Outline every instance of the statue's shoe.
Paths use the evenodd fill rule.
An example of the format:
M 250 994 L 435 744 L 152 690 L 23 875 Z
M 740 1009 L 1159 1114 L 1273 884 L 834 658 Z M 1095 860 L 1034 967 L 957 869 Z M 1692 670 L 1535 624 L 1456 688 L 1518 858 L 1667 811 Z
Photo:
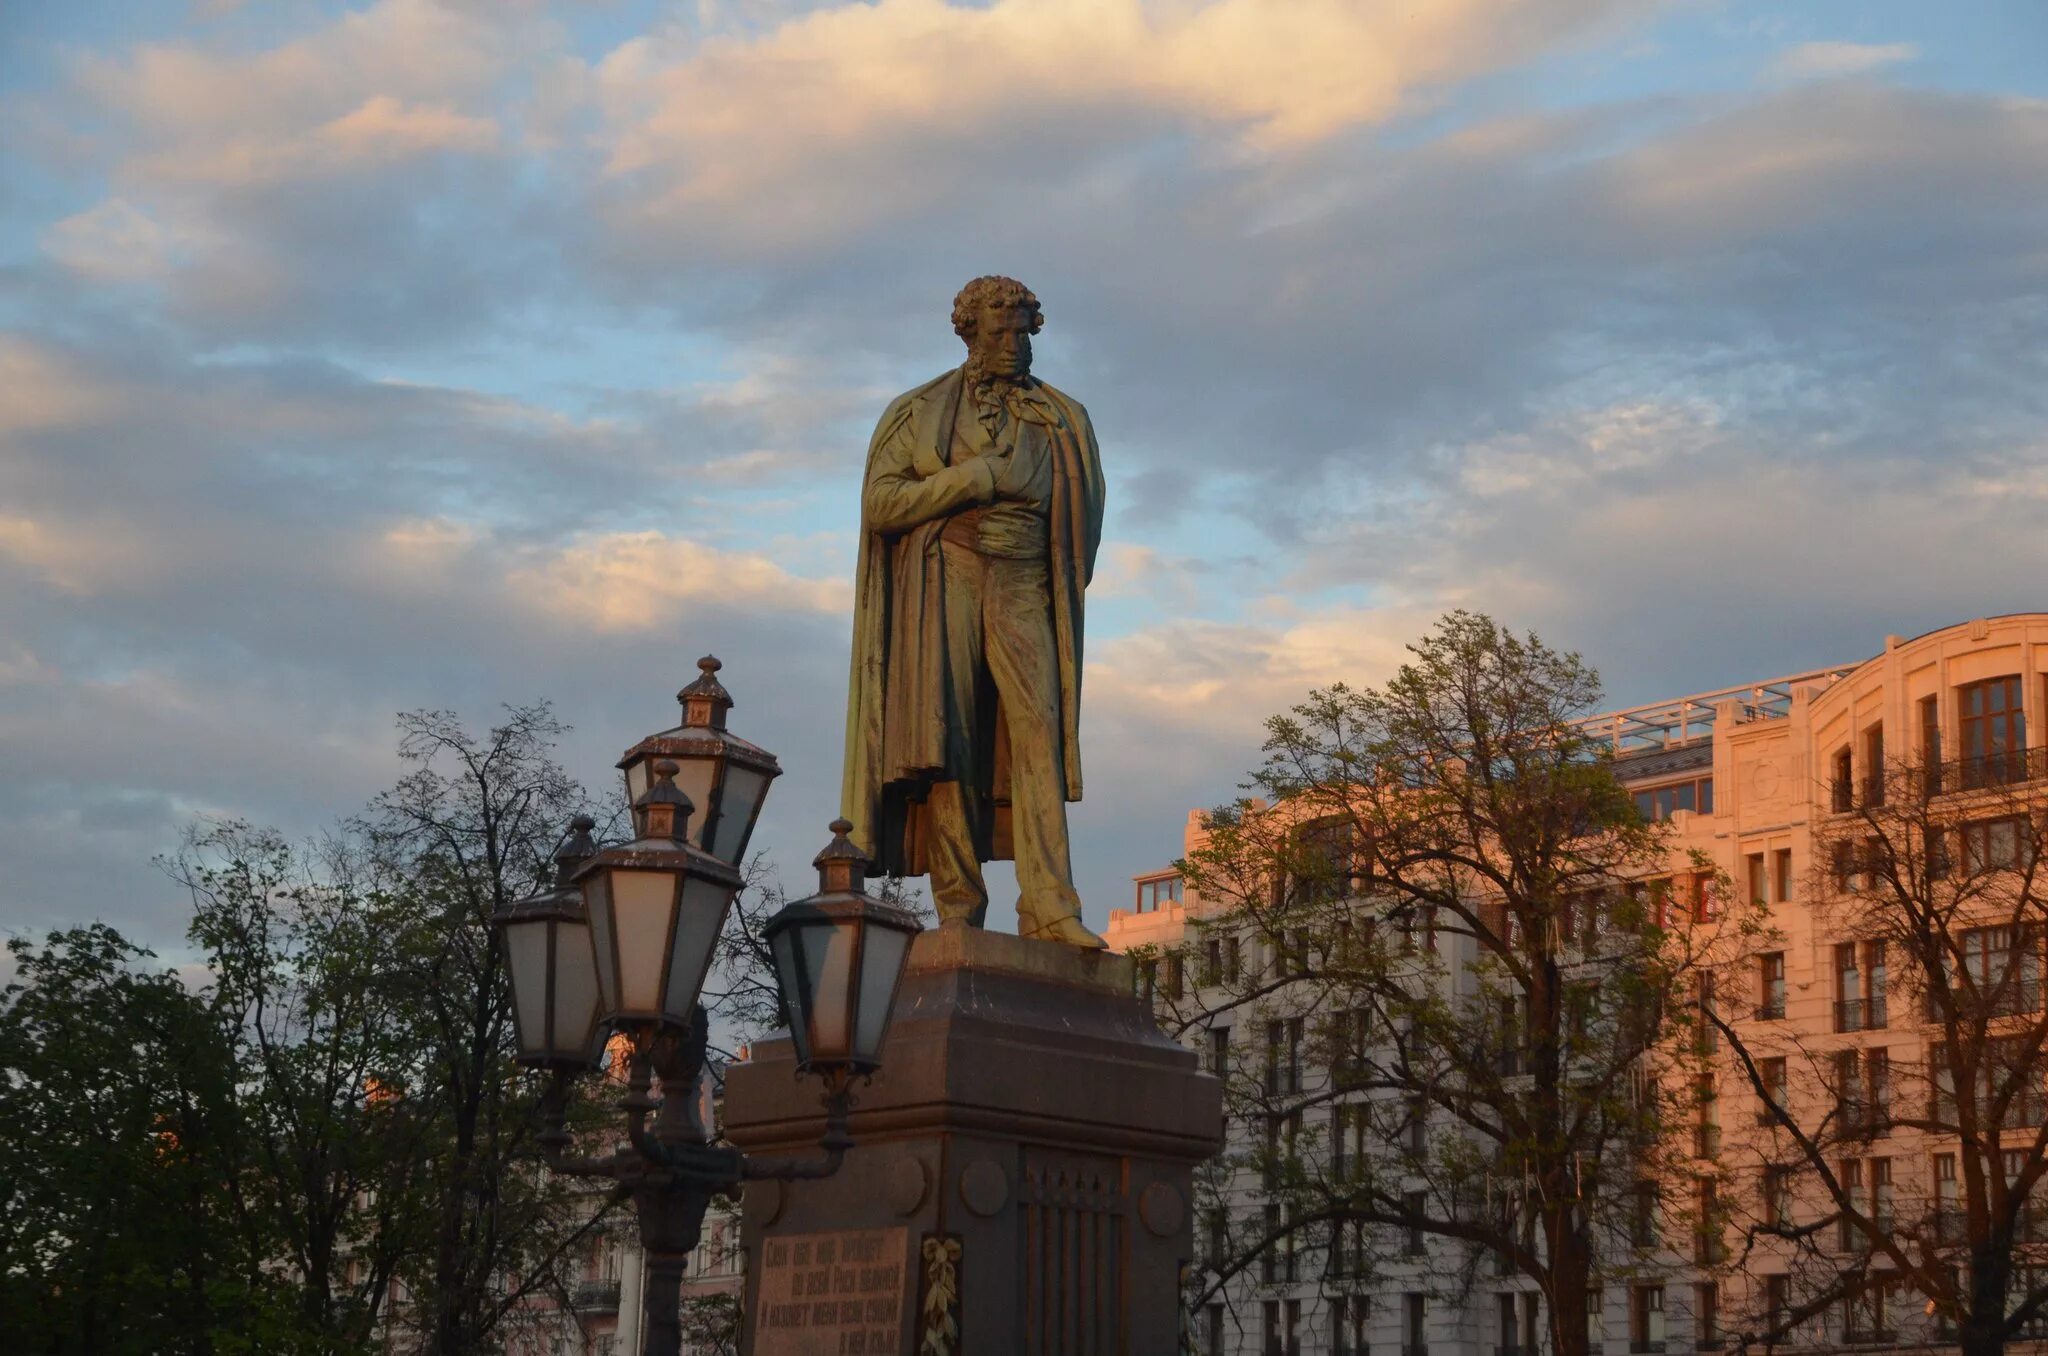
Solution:
M 1021 937 L 1057 942 L 1081 949 L 1099 950 L 1107 947 L 1105 940 L 1088 929 L 1073 915 L 1064 915 L 1047 923 L 1039 923 L 1027 916 L 1019 915 L 1019 933 Z

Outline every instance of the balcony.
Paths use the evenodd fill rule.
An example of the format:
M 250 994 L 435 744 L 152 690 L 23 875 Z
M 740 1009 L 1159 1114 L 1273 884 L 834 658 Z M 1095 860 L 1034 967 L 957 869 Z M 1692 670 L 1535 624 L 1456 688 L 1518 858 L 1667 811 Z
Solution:
M 2023 784 L 2048 778 L 2048 749 L 2004 751 L 1927 766 L 1918 770 L 1919 792 L 1927 796 Z
M 621 1282 L 616 1279 L 603 1280 L 588 1280 L 577 1283 L 571 1295 L 572 1308 L 585 1313 L 615 1313 L 619 1308 L 621 1292 Z
M 1841 1000 L 1834 1003 L 1835 1030 L 1842 1033 L 1884 1029 L 1888 1023 L 1886 999 L 1880 994 L 1870 998 Z
M 1859 1099 L 1836 1102 L 1836 1123 L 1843 1134 L 1858 1136 L 1866 1139 L 1886 1137 L 1890 1134 L 1889 1101 L 1867 1102 Z
M 1756 1020 L 1783 1020 L 1785 1016 L 1785 996 L 1781 992 L 1767 997 L 1759 1003 L 1756 1012 Z
M 1632 1356 L 1663 1356 L 1667 1349 L 1667 1343 L 1665 1339 L 1632 1338 L 1629 1345 L 1629 1350 Z
M 1519 1047 L 1510 1046 L 1497 1051 L 1494 1060 L 1496 1072 L 1503 1078 L 1519 1076 L 1530 1071 L 1526 1052 Z

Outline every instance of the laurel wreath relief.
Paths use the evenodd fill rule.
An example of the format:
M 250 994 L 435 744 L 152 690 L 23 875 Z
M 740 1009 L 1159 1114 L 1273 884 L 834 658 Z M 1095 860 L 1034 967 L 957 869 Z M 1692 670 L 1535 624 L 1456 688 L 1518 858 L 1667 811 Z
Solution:
M 958 1238 L 931 1236 L 923 1239 L 922 1250 L 925 1265 L 924 1294 L 922 1305 L 923 1333 L 918 1356 L 954 1356 L 959 1335 L 957 1312 L 958 1285 L 957 1269 L 963 1246 Z

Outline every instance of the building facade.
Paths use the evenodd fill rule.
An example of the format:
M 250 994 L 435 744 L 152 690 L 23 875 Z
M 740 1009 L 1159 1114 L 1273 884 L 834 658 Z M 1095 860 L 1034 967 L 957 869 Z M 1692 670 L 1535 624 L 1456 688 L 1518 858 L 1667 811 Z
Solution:
M 1855 1296 L 1828 1299 L 1801 1270 L 1827 1252 L 1870 1251 L 1846 1230 L 1836 1248 L 1830 1225 L 1796 1246 L 1757 1232 L 1757 1223 L 1818 1223 L 1841 1211 L 1785 1147 L 1792 1122 L 1834 1135 L 1827 1162 L 1861 1212 L 1885 1220 L 1917 1208 L 1933 1230 L 1956 1211 L 1956 1145 L 1935 1132 L 1892 1125 L 1890 1072 L 1942 1066 L 1927 997 L 1901 1002 L 1902 958 L 1874 939 L 1867 907 L 1883 897 L 1854 841 L 1871 804 L 1906 787 L 1948 817 L 1928 835 L 1929 853 L 2024 868 L 2048 810 L 2048 612 L 1973 620 L 1911 639 L 1890 636 L 1870 660 L 1594 716 L 1583 727 L 1613 747 L 1615 769 L 1645 817 L 1670 824 L 1668 873 L 1660 880 L 1704 915 L 1723 891 L 1759 905 L 1769 923 L 1715 974 L 1704 996 L 1769 1079 L 1790 1059 L 1797 1068 L 1763 1093 L 1709 1026 L 1702 1029 L 1712 1053 L 1691 1127 L 1703 1202 L 1671 1240 L 1647 1220 L 1646 1250 L 1604 1279 L 1588 1307 L 1594 1351 L 1646 1353 L 1721 1351 L 1819 1296 L 1777 1349 L 1824 1351 L 1953 1345 L 1948 1318 L 1907 1287 L 1874 1281 Z M 1310 1253 L 1292 1246 L 1245 1269 L 1191 1319 L 1193 1350 L 1220 1356 L 1308 1353 L 1515 1356 L 1547 1350 L 1537 1297 L 1530 1283 L 1502 1275 L 1443 1240 L 1417 1238 L 1354 1275 L 1341 1237 Z M 1272 963 L 1231 937 L 1225 903 L 1203 899 L 1164 866 L 1136 876 L 1133 908 L 1112 910 L 1107 935 L 1112 948 L 1162 952 L 1156 983 L 1199 991 L 1203 975 Z M 1302 1063 L 1302 1021 L 1280 991 L 1268 1005 L 1203 1019 L 1183 1036 L 1212 1063 L 1265 1064 L 1267 1085 L 1314 1086 L 1331 1073 Z M 1978 978 L 2014 975 L 1999 991 L 2000 1018 L 2021 1029 L 2042 1011 L 2043 930 L 2009 922 L 1959 936 L 1959 965 Z M 1302 1134 L 1301 1154 L 1343 1155 L 1346 1120 L 1340 1109 L 1318 1129 L 1232 1124 L 1232 1139 Z M 1258 1220 L 1265 1183 L 1240 1171 L 1227 1184 L 1233 1216 Z M 2037 1144 L 2045 1097 L 2036 1094 L 2008 1112 L 2016 1145 Z M 1204 814 L 1191 811 L 1183 833 L 1189 854 L 1202 843 Z M 1445 954 L 1441 982 L 1456 986 L 1464 956 Z M 1786 1104 L 1791 1120 L 1773 1120 L 1766 1094 Z M 1754 1237 L 1736 1264 L 1729 1243 Z

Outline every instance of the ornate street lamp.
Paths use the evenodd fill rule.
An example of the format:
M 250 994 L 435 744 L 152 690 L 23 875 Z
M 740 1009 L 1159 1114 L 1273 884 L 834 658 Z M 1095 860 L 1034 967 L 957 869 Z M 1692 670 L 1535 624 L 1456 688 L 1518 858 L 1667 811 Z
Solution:
M 814 861 L 820 872 L 819 894 L 782 908 L 764 929 L 791 1024 L 791 1034 L 800 1070 L 839 1078 L 871 1074 L 879 1064 L 879 1051 L 911 940 L 920 929 L 916 920 L 904 911 L 878 903 L 864 893 L 865 855 L 848 840 L 853 825 L 841 818 L 832 823 L 833 840 Z
M 591 945 L 589 916 L 573 877 L 596 852 L 590 833 L 596 822 L 585 814 L 572 819 L 570 834 L 554 855 L 556 874 L 553 888 L 501 908 L 492 917 L 503 940 L 511 986 L 516 1045 L 520 1062 L 528 1067 L 576 1072 L 594 1066 L 598 1054 L 599 1000 L 595 954 Z
M 577 872 L 595 951 L 597 987 L 607 1021 L 620 1029 L 689 1025 L 713 952 L 742 879 L 736 869 L 687 842 L 687 828 L 695 806 L 675 784 L 678 763 L 664 758 L 652 764 L 653 781 L 632 806 L 637 834 L 632 841 L 600 851 Z
M 865 895 L 861 855 L 846 837 L 851 825 L 835 820 L 832 841 L 817 858 L 819 893 L 781 909 L 765 927 L 802 1072 L 818 1076 L 825 1085 L 826 1120 L 816 1159 L 761 1159 L 712 1143 L 695 1110 L 710 1026 L 699 995 L 741 878 L 735 866 L 778 766 L 773 756 L 723 730 L 731 699 L 714 676 L 718 661 L 706 658 L 701 679 L 684 689 L 685 726 L 642 741 L 621 761 L 634 794 L 634 839 L 597 852 L 588 837 L 592 821 L 579 816 L 557 858 L 555 887 L 493 915 L 507 951 L 520 1062 L 551 1074 L 542 1101 L 541 1150 L 553 1171 L 610 1180 L 634 1202 L 647 1263 L 642 1350 L 649 1356 L 678 1356 L 680 1280 L 711 1199 L 746 1180 L 823 1178 L 837 1171 L 852 1143 L 848 1126 L 852 1082 L 874 1074 L 917 919 Z M 570 1084 L 589 1068 L 602 1030 L 627 1035 L 631 1054 L 624 1110 L 629 1143 L 600 1158 L 571 1158 L 566 1123 Z M 680 774 L 734 830 L 729 839 L 717 827 L 691 832 L 697 804 L 678 783 Z
M 727 713 L 735 703 L 716 675 L 723 665 L 712 655 L 698 660 L 699 677 L 676 694 L 684 715 L 680 726 L 646 737 L 623 755 L 618 765 L 624 774 L 628 802 L 636 805 L 653 780 L 652 768 L 663 758 L 679 764 L 678 785 L 698 813 L 689 842 L 729 865 L 737 866 L 747 846 L 770 784 L 782 772 L 775 755 L 731 733 L 726 727 Z

